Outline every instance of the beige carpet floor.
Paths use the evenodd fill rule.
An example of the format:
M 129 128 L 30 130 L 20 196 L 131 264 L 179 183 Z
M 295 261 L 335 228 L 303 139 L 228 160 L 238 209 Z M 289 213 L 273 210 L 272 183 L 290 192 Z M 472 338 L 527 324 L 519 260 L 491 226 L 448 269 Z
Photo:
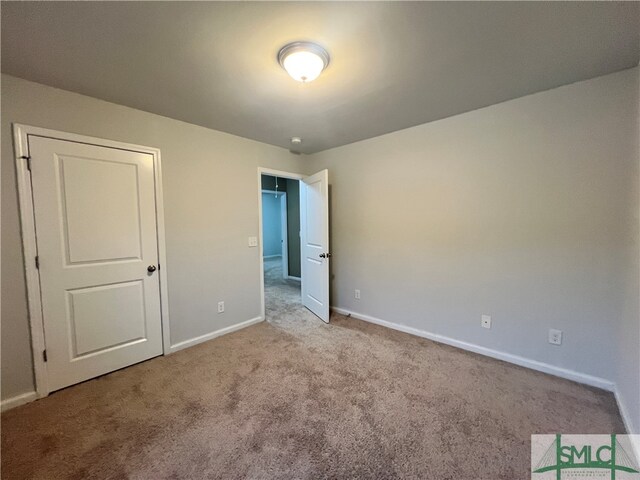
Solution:
M 165 357 L 160 357 L 69 388 L 2 414 L 2 479 L 231 479 L 414 478 L 439 480 L 530 479 L 530 434 L 535 433 L 599 433 L 624 432 L 612 394 L 339 315 L 327 326 L 300 306 L 298 284 L 278 279 L 277 266 L 267 266 L 268 321 Z M 282 304 L 283 298 L 298 301 Z

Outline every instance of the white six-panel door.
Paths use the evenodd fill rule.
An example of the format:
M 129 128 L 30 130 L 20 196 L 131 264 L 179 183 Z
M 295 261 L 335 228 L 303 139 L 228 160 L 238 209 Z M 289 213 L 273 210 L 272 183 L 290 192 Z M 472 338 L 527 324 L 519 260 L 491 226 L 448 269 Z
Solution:
M 301 214 L 302 296 L 303 305 L 313 312 L 324 321 L 328 323 L 330 315 L 329 306 L 329 230 L 328 181 L 328 170 L 323 170 L 302 180 L 300 187 Z
M 49 387 L 52 391 L 135 363 L 162 354 L 162 330 L 161 323 L 153 156 L 146 153 L 35 136 L 29 136 L 32 187 L 44 330 L 47 359 L 46 367 Z

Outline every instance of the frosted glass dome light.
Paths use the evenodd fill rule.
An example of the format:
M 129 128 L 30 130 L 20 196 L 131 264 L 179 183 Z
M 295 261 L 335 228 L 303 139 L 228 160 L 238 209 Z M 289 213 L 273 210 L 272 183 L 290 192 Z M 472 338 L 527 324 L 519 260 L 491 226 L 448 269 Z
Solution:
M 307 83 L 316 79 L 329 63 L 330 58 L 328 53 L 325 49 L 318 45 L 310 42 L 294 42 L 283 47 L 278 54 L 278 60 L 280 64 L 289 74 L 294 79 L 300 82 Z

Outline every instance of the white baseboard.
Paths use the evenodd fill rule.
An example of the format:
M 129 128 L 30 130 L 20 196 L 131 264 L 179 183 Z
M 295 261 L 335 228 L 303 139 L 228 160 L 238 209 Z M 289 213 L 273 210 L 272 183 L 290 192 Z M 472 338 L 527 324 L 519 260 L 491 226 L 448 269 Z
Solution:
M 640 434 L 640 430 L 637 430 L 640 426 L 636 427 L 633 422 L 624 402 L 619 394 L 618 390 L 616 388 L 615 396 L 619 409 L 626 430 L 628 434 Z M 636 452 L 638 460 L 640 458 L 640 451 Z
M 278 255 L 273 255 L 263 256 L 263 259 L 270 259 L 282 257 L 282 255 L 276 254 Z
M 0 411 L 4 412 L 5 411 L 33 401 L 39 397 L 35 391 L 32 391 L 9 398 L 1 401 L 0 404 Z
M 640 425 L 636 426 L 634 424 L 624 402 L 619 394 L 618 390 L 616 388 L 615 396 L 618 406 L 627 434 L 634 435 L 631 442 L 636 461 L 640 463 Z
M 354 318 L 431 340 L 490 357 L 549 374 L 606 390 L 615 393 L 615 383 L 605 379 L 586 374 L 530 359 L 459 340 L 407 326 L 383 320 L 367 315 L 361 314 L 337 307 L 330 308 L 337 313 L 344 315 L 350 315 Z
M 299 277 L 289 275 L 288 274 L 287 279 L 296 281 L 300 282 L 301 280 L 301 278 Z
M 192 339 L 180 342 L 170 347 L 170 354 L 186 348 L 202 343 L 215 338 L 250 326 L 263 321 L 264 317 L 260 316 L 228 327 L 226 327 L 210 333 L 193 338 Z

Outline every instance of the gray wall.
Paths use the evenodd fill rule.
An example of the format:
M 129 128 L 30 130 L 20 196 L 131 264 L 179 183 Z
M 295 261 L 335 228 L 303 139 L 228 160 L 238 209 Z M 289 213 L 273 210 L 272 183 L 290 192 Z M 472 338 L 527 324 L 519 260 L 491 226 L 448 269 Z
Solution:
M 348 310 L 620 383 L 619 390 L 637 431 L 640 421 L 638 311 L 638 68 L 567 86 L 308 156 L 308 174 L 329 167 L 332 201 L 332 304 Z M 546 342 L 549 327 L 564 330 L 564 345 L 557 347 Z M 480 314 L 493 315 L 493 328 L 487 331 L 480 326 Z M 361 300 L 354 300 L 354 289 L 361 289 Z
M 282 241 L 281 202 L 281 197 L 276 198 L 274 193 L 262 193 L 262 221 L 263 237 L 262 242 L 263 256 L 282 255 Z
M 10 123 L 14 122 L 161 148 L 162 157 L 167 251 L 167 264 L 172 345 L 260 315 L 260 249 L 247 247 L 247 236 L 258 236 L 257 170 L 259 166 L 295 172 L 301 169 L 302 159 L 286 150 L 170 119 L 3 75 L 1 117 L 2 161 L 1 165 L 2 189 L 1 223 L 2 259 L 1 287 L 2 315 L 2 399 L 33 390 L 33 384 L 25 286 L 19 224 L 15 173 Z M 226 302 L 225 314 L 217 314 L 216 304 L 221 300 Z M 232 177 L 233 182 L 215 180 Z
M 624 409 L 626 416 L 633 425 L 633 433 L 640 434 L 640 318 L 638 294 L 640 290 L 640 282 L 638 271 L 640 252 L 639 248 L 640 242 L 639 216 L 640 212 L 640 190 L 639 185 L 640 161 L 640 80 L 639 69 L 636 68 L 632 84 L 636 94 L 629 96 L 629 109 L 635 109 L 635 120 L 628 126 L 635 131 L 635 148 L 632 155 L 635 160 L 635 171 L 629 171 L 630 178 L 635 181 L 634 188 L 630 193 L 629 203 L 636 205 L 632 212 L 627 212 L 627 219 L 633 222 L 633 230 L 628 241 L 626 254 L 628 261 L 626 265 L 627 278 L 623 289 L 624 301 L 621 311 L 621 325 L 618 334 L 616 374 L 615 378 L 621 405 Z M 631 147 L 625 141 L 625 147 L 631 151 Z M 624 121 L 627 117 L 619 120 Z
M 287 200 L 288 234 L 288 250 L 289 276 L 301 277 L 300 223 L 300 211 L 299 180 L 287 179 Z
M 276 177 L 271 176 L 267 175 L 261 175 L 261 180 L 262 190 L 271 190 L 275 191 Z M 287 191 L 287 183 L 286 179 L 279 178 L 277 179 L 278 187 L 278 191 L 284 192 Z

